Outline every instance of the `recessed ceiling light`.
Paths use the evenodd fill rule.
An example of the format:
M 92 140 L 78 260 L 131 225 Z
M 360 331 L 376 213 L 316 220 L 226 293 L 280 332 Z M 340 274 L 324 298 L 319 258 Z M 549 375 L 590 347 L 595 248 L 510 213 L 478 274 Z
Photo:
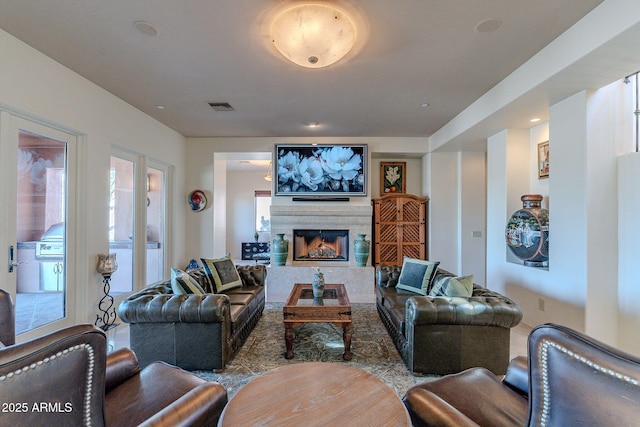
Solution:
M 479 22 L 474 29 L 477 33 L 488 33 L 495 32 L 501 25 L 501 20 L 498 18 L 491 18 Z
M 320 124 L 317 122 L 308 122 L 310 123 L 306 123 L 306 126 L 310 128 L 315 128 L 319 127 Z
M 156 108 L 160 110 L 164 110 L 165 109 L 164 105 L 156 105 Z
M 138 31 L 148 36 L 149 36 L 153 37 L 158 35 L 159 34 L 159 30 L 152 24 L 144 21 L 137 21 L 133 23 L 133 25 Z
M 542 119 L 535 117 L 537 118 L 533 118 L 529 121 L 532 123 L 535 123 L 540 121 Z
M 420 104 L 420 106 L 421 108 L 425 108 L 429 107 L 430 104 L 428 103 L 424 103 Z

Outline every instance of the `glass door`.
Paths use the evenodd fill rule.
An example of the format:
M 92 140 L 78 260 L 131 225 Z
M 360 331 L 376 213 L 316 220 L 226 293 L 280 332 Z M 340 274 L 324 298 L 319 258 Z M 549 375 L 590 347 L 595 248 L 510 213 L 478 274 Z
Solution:
M 147 220 L 146 233 L 146 283 L 150 284 L 164 279 L 165 274 L 165 226 L 166 182 L 166 173 L 162 166 L 154 167 L 149 166 L 147 170 L 147 197 L 146 201 L 147 209 L 146 222 Z
M 70 210 L 69 155 L 75 148 L 75 136 L 3 113 L 2 126 L 10 131 L 2 131 L 2 175 L 10 182 L 7 186 L 8 196 L 2 214 L 7 220 L 2 244 L 6 244 L 8 258 L 6 288 L 13 295 L 16 306 L 16 335 L 26 334 L 28 339 L 36 329 L 35 337 L 71 323 L 73 306 L 69 302 L 70 289 L 68 277 L 69 265 L 69 214 Z

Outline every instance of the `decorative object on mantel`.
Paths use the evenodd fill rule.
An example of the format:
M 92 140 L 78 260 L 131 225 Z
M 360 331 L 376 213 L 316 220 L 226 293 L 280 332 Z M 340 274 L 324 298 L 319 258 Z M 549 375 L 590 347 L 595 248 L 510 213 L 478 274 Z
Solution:
M 380 196 L 391 193 L 406 193 L 406 181 L 405 177 L 406 167 L 406 162 L 380 162 Z
M 357 267 L 362 267 L 366 266 L 368 260 L 370 249 L 370 241 L 366 239 L 366 234 L 358 234 L 358 236 L 354 243 L 354 253 Z
M 312 287 L 313 295 L 315 299 L 322 299 L 323 297 L 325 284 L 324 275 L 320 270 L 319 267 L 314 267 L 315 271 L 312 282 Z
M 188 201 L 192 211 L 197 212 L 201 211 L 206 208 L 207 203 L 207 199 L 204 192 L 201 190 L 195 190 L 190 193 L 188 197 Z
M 110 293 L 110 283 L 111 275 L 117 270 L 118 266 L 116 259 L 116 253 L 111 253 L 109 254 L 98 254 L 99 259 L 97 266 L 97 272 L 103 276 L 103 295 L 99 302 L 98 307 L 99 311 L 103 314 L 98 314 L 94 324 L 104 331 L 106 331 L 113 327 L 118 326 L 115 324 L 116 316 L 116 311 L 114 305 L 114 300 Z
M 284 239 L 284 233 L 276 233 L 276 238 L 272 241 L 271 251 L 273 260 L 275 266 L 285 266 L 288 255 L 289 243 L 288 239 Z
M 543 267 L 548 266 L 549 252 L 549 217 L 548 210 L 540 207 L 543 196 L 539 194 L 526 194 L 521 197 L 523 204 L 523 208 L 515 212 L 509 219 L 505 232 L 507 245 L 513 254 L 524 262 L 524 266 Z

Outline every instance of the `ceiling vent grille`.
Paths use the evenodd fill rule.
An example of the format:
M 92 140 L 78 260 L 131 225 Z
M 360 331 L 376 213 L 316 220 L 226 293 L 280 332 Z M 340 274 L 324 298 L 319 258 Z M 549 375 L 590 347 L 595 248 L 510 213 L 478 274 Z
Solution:
M 235 111 L 231 104 L 227 102 L 209 102 L 208 105 L 216 111 Z

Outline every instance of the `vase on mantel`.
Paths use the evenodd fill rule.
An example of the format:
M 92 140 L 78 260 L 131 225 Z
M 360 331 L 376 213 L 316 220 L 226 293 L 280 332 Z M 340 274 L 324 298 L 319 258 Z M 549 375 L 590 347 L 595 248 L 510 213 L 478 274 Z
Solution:
M 284 233 L 277 233 L 275 238 L 272 243 L 271 247 L 271 251 L 273 262 L 275 266 L 285 266 L 288 255 L 289 241 L 286 239 L 284 239 Z
M 316 267 L 315 270 L 316 270 L 313 276 L 312 283 L 312 287 L 313 295 L 315 299 L 319 299 L 323 298 L 324 289 L 325 285 L 324 276 L 320 269 Z
M 544 267 L 548 265 L 549 253 L 549 214 L 547 210 L 541 207 L 541 203 L 543 196 L 539 194 L 526 194 L 521 197 L 523 204 L 523 208 L 515 212 L 510 218 L 506 227 L 505 235 L 507 244 L 512 253 L 517 257 L 523 261 L 525 266 L 540 267 Z
M 354 241 L 354 253 L 357 267 L 363 267 L 367 265 L 370 249 L 370 241 L 366 239 L 366 234 L 358 234 L 358 238 Z

